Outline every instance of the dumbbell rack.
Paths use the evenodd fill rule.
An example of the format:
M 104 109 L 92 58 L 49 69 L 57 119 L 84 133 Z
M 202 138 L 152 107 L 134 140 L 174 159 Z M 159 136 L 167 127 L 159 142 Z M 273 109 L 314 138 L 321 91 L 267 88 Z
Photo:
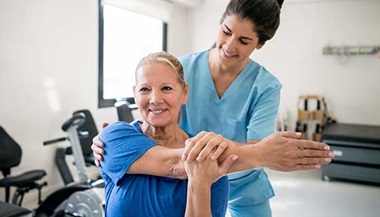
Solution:
M 320 96 L 316 95 L 303 95 L 299 97 L 298 106 L 298 117 L 296 125 L 296 131 L 302 133 L 300 138 L 309 140 L 320 141 L 321 139 L 321 135 L 323 128 L 326 123 L 326 106 L 324 98 Z

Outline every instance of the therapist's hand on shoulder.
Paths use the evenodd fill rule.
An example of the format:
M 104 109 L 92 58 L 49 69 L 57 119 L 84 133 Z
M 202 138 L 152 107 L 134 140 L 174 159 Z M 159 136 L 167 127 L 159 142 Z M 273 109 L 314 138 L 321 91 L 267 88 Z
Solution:
M 91 146 L 92 152 L 93 150 L 94 161 L 96 166 L 99 167 L 100 167 L 100 163 L 103 159 L 102 155 L 104 154 L 104 149 L 103 151 L 104 143 L 99 139 L 100 137 L 101 132 L 99 132 L 99 134 L 92 139 L 93 143 Z M 110 124 L 107 122 L 103 122 L 102 125 L 102 129 L 103 129 Z
M 334 156 L 329 150 L 330 149 L 328 145 L 324 143 L 307 140 L 300 140 L 300 133 L 293 132 L 287 131 L 289 132 L 277 132 L 265 138 L 255 145 L 259 152 L 259 160 L 263 167 L 285 172 L 290 171 L 317 169 L 321 168 L 321 164 L 328 164 Z

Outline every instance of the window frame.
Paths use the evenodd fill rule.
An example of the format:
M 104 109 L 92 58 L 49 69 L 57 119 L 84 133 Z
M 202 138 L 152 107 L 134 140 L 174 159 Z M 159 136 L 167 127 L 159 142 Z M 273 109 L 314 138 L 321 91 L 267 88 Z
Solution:
M 104 71 L 103 66 L 104 62 L 104 52 L 103 54 L 104 48 L 104 12 L 103 6 L 101 2 L 101 0 L 98 1 L 99 7 L 99 26 L 98 31 L 99 29 L 98 40 L 99 41 L 98 48 L 98 102 L 98 108 L 101 108 L 114 107 L 114 104 L 118 101 L 126 101 L 131 104 L 135 103 L 133 97 L 123 98 L 104 99 L 103 94 L 104 96 Z M 167 51 L 167 40 L 168 26 L 167 22 L 163 21 L 163 28 L 162 45 L 163 45 L 162 49 L 163 51 Z

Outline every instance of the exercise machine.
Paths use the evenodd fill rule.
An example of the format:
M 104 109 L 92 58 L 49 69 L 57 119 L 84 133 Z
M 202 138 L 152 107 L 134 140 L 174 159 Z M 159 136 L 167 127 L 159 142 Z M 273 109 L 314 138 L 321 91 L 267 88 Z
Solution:
M 22 151 L 21 147 L 6 131 L 1 125 L 0 128 L 0 170 L 4 177 L 0 181 L 0 187 L 5 189 L 5 202 L 0 201 L 0 216 L 16 217 L 17 216 L 31 216 L 31 211 L 22 207 L 22 202 L 25 194 L 32 190 L 38 190 L 38 203 L 41 203 L 41 189 L 47 185 L 47 182 L 42 182 L 41 179 L 46 176 L 45 170 L 41 169 L 30 170 L 20 174 L 12 174 L 11 169 L 19 165 L 21 161 L 22 155 Z M 11 202 L 10 200 L 11 192 L 11 188 L 15 188 L 15 189 Z
M 40 183 L 36 182 L 46 175 L 45 170 L 31 170 L 17 176 L 10 176 L 10 168 L 19 165 L 22 152 L 21 148 L 5 131 L 1 126 L 0 128 L 0 143 L 2 151 L 0 154 L 0 168 L 4 175 L 4 179 L 0 179 L 0 187 L 5 187 L 6 191 L 6 202 L 0 203 L 0 216 L 17 217 L 25 216 L 44 217 L 66 217 L 70 216 L 93 217 L 100 217 L 104 216 L 103 200 L 95 190 L 99 187 L 102 193 L 104 184 L 103 180 L 89 180 L 85 169 L 86 165 L 81 145 L 81 141 L 78 129 L 85 122 L 86 116 L 85 112 L 74 112 L 73 116 L 62 125 L 62 130 L 67 133 L 68 137 L 51 140 L 44 143 L 44 145 L 51 144 L 67 140 L 70 142 L 70 149 L 74 157 L 74 163 L 78 172 L 79 182 L 69 182 L 63 187 L 55 191 L 43 200 L 41 200 L 41 188 L 45 186 L 46 182 Z M 32 211 L 22 207 L 22 200 L 25 193 L 33 189 L 39 190 L 38 199 L 38 207 Z M 10 187 L 17 187 L 12 199 L 12 203 L 8 203 L 10 198 Z
M 65 185 L 68 185 L 75 182 L 68 165 L 66 157 L 70 155 L 74 155 L 74 163 L 79 172 L 80 183 L 92 182 L 90 181 L 85 171 L 85 168 L 91 166 L 95 166 L 94 159 L 91 148 L 92 142 L 92 138 L 96 136 L 98 133 L 95 122 L 90 111 L 88 110 L 78 110 L 73 113 L 73 116 L 79 115 L 83 116 L 83 119 L 79 125 L 74 129 L 69 129 L 73 132 L 69 132 L 69 137 L 63 137 L 44 142 L 44 145 L 49 145 L 68 140 L 72 143 L 72 141 L 79 143 L 77 144 L 65 147 L 61 147 L 56 149 L 55 158 L 55 162 L 61 177 Z M 62 131 L 68 131 L 69 126 L 65 123 L 62 127 Z M 96 179 L 100 179 L 100 175 L 99 177 Z
M 130 123 L 134 121 L 133 110 L 135 110 L 139 108 L 134 104 L 134 100 L 133 99 L 125 100 L 118 101 L 113 105 L 115 106 L 117 110 L 118 120 L 120 121 L 124 121 Z
M 55 216 L 57 217 L 62 216 L 102 217 L 104 214 L 103 201 L 100 197 L 94 190 L 94 188 L 102 188 L 104 184 L 103 180 L 90 180 L 87 175 L 86 170 L 86 164 L 83 153 L 79 135 L 78 134 L 78 128 L 85 122 L 86 116 L 84 112 L 74 112 L 73 116 L 62 125 L 62 130 L 68 133 L 68 137 L 56 139 L 44 142 L 44 145 L 48 145 L 67 140 L 69 140 L 71 145 L 70 148 L 74 157 L 74 163 L 78 173 L 79 178 L 79 182 L 70 182 L 65 185 L 65 187 L 54 192 L 45 199 L 35 211 L 35 217 Z

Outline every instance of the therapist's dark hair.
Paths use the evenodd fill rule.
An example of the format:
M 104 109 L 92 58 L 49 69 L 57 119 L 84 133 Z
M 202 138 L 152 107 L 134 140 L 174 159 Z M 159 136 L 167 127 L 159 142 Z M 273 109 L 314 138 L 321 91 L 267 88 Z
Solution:
M 222 23 L 227 16 L 233 15 L 237 15 L 244 19 L 250 20 L 254 25 L 256 29 L 252 30 L 258 34 L 259 42 L 260 44 L 264 44 L 266 41 L 271 39 L 274 35 L 279 26 L 280 22 L 280 14 L 282 5 L 284 1 L 282 0 L 231 0 L 227 6 L 225 11 L 222 16 L 220 23 Z

